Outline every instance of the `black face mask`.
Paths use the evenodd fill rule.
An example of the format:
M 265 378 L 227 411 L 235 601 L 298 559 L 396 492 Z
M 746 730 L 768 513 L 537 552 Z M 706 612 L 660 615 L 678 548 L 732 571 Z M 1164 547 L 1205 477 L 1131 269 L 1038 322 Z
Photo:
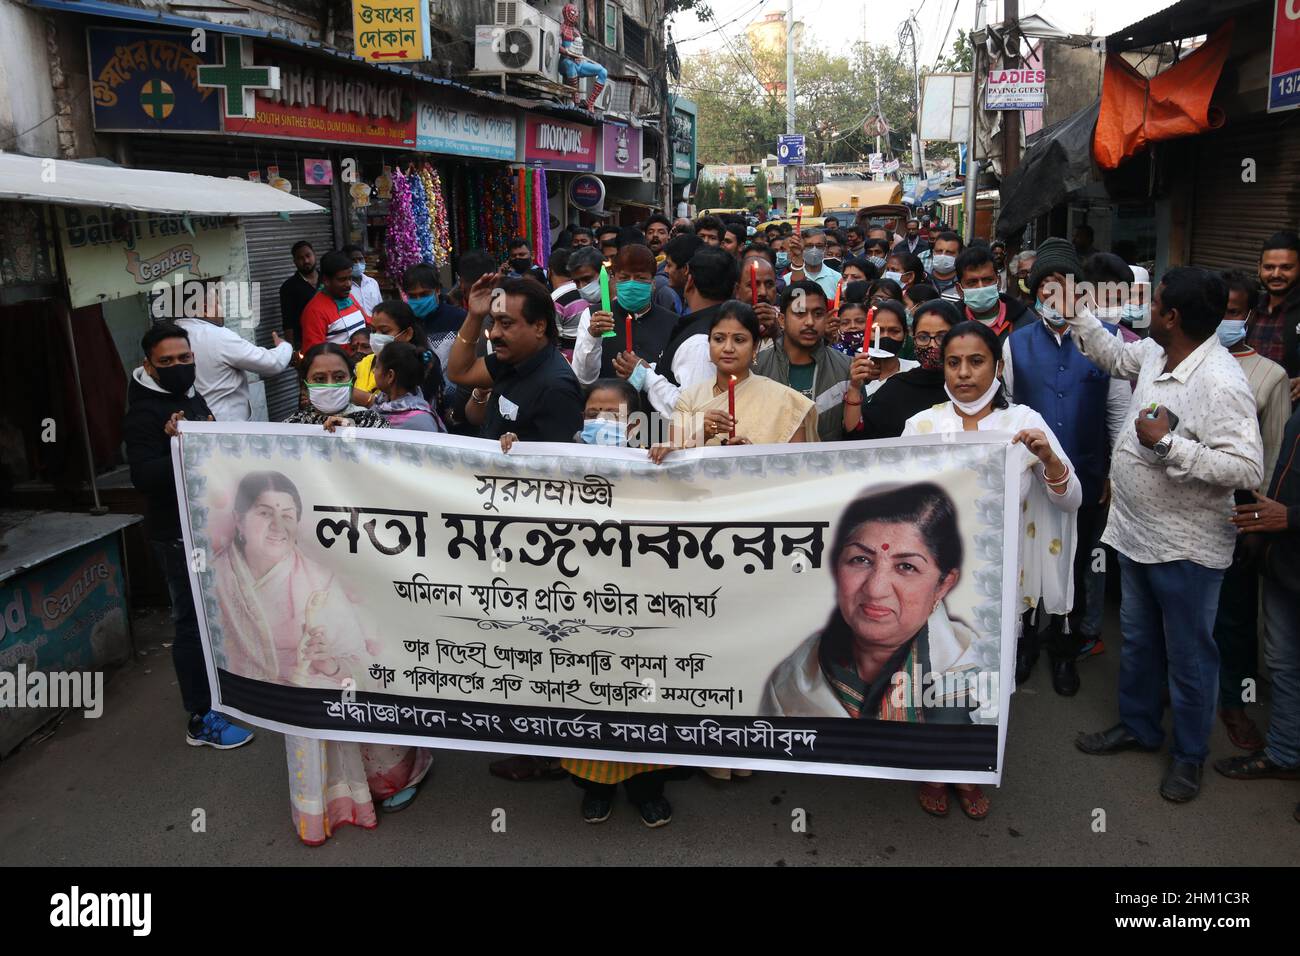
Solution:
M 195 365 L 191 364 L 178 364 L 160 368 L 154 367 L 157 374 L 157 380 L 163 389 L 175 396 L 184 396 L 194 385 L 196 372 Z
M 880 339 L 880 348 L 895 355 L 899 354 L 903 347 L 904 341 L 882 335 Z
M 532 268 L 532 263 L 530 259 L 522 258 L 514 258 L 510 260 L 510 266 L 514 271 L 522 274 L 527 272 Z
M 842 266 L 842 260 L 837 257 L 831 257 L 823 259 L 823 265 L 837 272 L 841 270 Z

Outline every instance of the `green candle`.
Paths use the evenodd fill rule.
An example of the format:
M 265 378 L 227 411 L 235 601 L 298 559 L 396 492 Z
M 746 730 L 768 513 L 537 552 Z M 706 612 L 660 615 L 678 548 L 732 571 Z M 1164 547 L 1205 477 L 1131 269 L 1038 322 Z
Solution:
M 602 310 L 606 312 L 611 312 L 610 286 L 608 273 L 606 268 L 602 265 L 599 278 L 600 286 Z M 616 332 L 612 329 L 602 334 L 602 338 L 615 336 Z

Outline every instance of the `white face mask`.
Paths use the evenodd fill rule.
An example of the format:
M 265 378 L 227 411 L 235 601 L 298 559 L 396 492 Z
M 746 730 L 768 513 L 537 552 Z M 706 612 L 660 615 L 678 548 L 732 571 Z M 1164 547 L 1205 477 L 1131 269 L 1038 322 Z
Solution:
M 376 356 L 382 352 L 385 347 L 395 341 L 393 336 L 380 333 L 372 333 L 370 337 L 370 343 L 372 351 Z
M 995 376 L 994 380 L 989 388 L 980 398 L 973 402 L 962 402 L 956 398 L 945 383 L 945 391 L 955 407 L 965 414 L 970 415 L 976 414 L 990 404 L 1001 384 L 1000 379 Z
M 598 304 L 601 300 L 601 287 L 598 279 L 585 285 L 579 289 L 580 294 L 589 304 Z
M 314 408 L 323 414 L 330 415 L 339 413 L 350 404 L 352 384 L 349 382 L 341 384 L 307 384 L 309 400 Z

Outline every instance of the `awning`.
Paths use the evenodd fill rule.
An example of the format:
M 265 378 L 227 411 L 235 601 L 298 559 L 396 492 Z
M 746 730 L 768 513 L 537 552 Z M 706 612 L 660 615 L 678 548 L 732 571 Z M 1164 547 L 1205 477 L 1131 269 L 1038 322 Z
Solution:
M 1106 36 L 1106 52 L 1121 52 L 1213 33 L 1227 18 L 1260 6 L 1260 0 L 1182 0 Z
M 274 213 L 324 213 L 324 208 L 263 183 L 193 174 L 123 167 L 105 163 L 57 160 L 0 152 L 0 199 L 41 203 L 118 208 L 137 211 L 195 215 L 242 216 Z
M 1041 132 L 1037 140 L 1026 150 L 1019 166 L 1001 180 L 1001 209 L 995 231 L 998 236 L 1007 237 L 1019 232 L 1034 218 L 1048 212 L 1072 192 L 1084 188 L 1093 177 L 1092 141 L 1100 106 L 1100 100 Z

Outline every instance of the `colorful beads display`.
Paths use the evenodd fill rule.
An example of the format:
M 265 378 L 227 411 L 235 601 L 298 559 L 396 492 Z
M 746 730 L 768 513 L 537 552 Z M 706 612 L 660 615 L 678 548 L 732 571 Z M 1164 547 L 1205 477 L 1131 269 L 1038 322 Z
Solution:
M 407 268 L 422 261 L 416 225 L 413 219 L 411 201 L 410 179 L 395 168 L 392 172 L 392 192 L 389 204 L 389 215 L 385 240 L 388 275 L 396 281 L 400 281 L 400 277 Z
M 413 171 L 404 178 L 410 189 L 410 209 L 422 262 L 433 263 L 433 244 L 430 226 L 429 206 L 423 182 L 417 173 Z
M 450 263 L 452 249 L 448 223 L 448 211 L 446 197 L 438 170 L 426 162 L 420 168 L 419 175 L 424 187 L 429 206 L 431 234 L 434 260 L 439 267 Z

